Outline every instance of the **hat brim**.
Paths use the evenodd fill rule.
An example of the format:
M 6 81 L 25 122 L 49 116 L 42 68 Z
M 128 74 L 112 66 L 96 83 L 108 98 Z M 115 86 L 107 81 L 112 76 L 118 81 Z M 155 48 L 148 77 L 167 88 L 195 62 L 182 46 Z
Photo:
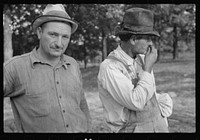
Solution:
M 159 33 L 156 31 L 143 32 L 139 32 L 127 31 L 120 31 L 116 33 L 115 36 L 119 36 L 121 34 L 125 34 L 130 33 L 135 35 L 139 34 L 142 35 L 151 35 L 155 36 L 160 37 Z
M 36 29 L 41 25 L 44 23 L 52 21 L 60 21 L 68 23 L 71 23 L 72 27 L 71 34 L 72 34 L 76 31 L 78 27 L 78 23 L 77 23 L 71 19 L 61 17 L 57 16 L 49 15 L 43 15 L 38 17 L 33 21 L 32 25 L 34 33 L 35 31 L 36 33 Z

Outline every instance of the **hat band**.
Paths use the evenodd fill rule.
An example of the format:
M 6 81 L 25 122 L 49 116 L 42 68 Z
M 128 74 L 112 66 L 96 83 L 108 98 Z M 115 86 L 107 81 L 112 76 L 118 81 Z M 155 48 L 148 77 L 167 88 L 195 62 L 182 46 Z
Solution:
M 122 30 L 126 31 L 139 32 L 149 32 L 153 31 L 153 26 L 127 26 L 125 24 L 122 28 Z
M 60 11 L 51 11 L 42 16 L 46 16 L 44 15 L 48 16 L 50 15 L 53 16 L 58 16 L 59 17 L 71 19 L 67 13 Z

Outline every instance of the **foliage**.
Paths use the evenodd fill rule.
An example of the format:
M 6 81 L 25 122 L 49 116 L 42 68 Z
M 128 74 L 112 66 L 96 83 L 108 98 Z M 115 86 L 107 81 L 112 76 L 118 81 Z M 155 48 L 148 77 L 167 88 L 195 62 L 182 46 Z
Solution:
M 155 17 L 155 29 L 160 33 L 161 37 L 158 41 L 157 46 L 161 51 L 169 50 L 172 51 L 183 46 L 178 46 L 180 41 L 184 40 L 188 45 L 195 38 L 196 24 L 195 22 L 196 6 L 195 4 L 64 4 L 65 8 L 69 15 L 79 23 L 79 27 L 77 31 L 73 34 L 71 38 L 71 42 L 66 52 L 68 54 L 72 56 L 76 59 L 81 61 L 83 60 L 87 65 L 87 61 L 94 58 L 98 55 L 102 55 L 104 59 L 110 51 L 112 51 L 116 46 L 116 39 L 114 35 L 114 29 L 116 25 L 122 21 L 125 10 L 131 7 L 141 7 L 149 9 L 154 11 Z M 17 55 L 29 52 L 38 44 L 37 36 L 32 32 L 31 24 L 34 19 L 41 14 L 46 4 L 4 4 L 3 15 L 10 15 L 11 21 L 12 32 L 13 55 Z

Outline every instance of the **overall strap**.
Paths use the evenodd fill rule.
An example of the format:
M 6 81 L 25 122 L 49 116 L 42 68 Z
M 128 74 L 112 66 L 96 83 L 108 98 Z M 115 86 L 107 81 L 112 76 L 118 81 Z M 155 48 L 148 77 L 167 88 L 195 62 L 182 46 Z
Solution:
M 131 71 L 129 67 L 122 61 L 116 57 L 114 56 L 109 55 L 109 57 L 108 55 L 106 59 L 110 59 L 115 60 L 120 62 L 124 65 L 128 72 L 130 72 Z

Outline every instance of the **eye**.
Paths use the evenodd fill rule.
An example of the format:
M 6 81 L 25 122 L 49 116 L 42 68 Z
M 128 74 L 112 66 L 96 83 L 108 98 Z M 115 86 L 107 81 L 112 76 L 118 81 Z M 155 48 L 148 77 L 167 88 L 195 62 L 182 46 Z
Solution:
M 137 36 L 136 37 L 137 40 L 143 39 L 143 36 L 139 35 Z
M 55 33 L 50 33 L 48 34 L 52 37 L 57 37 L 57 34 Z
M 64 35 L 63 38 L 65 39 L 69 39 L 69 36 L 68 35 Z

